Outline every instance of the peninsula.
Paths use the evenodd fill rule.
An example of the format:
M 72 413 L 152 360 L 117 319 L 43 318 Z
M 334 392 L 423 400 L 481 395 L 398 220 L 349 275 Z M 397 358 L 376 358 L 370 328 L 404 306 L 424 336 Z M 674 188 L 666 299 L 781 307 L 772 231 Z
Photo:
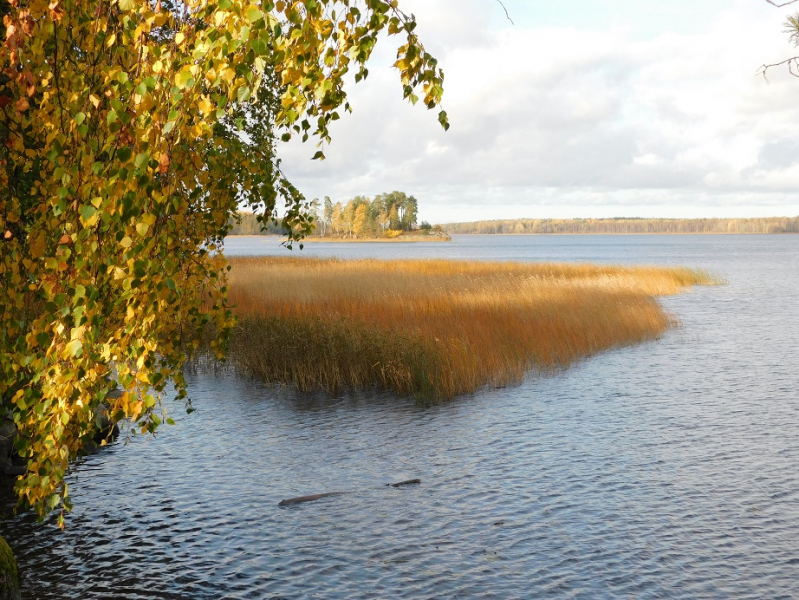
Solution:
M 335 202 L 327 196 L 321 203 L 317 198 L 310 203 L 311 230 L 303 241 L 381 242 L 450 241 L 450 236 L 439 225 L 433 226 L 425 221 L 418 223 L 418 200 L 400 190 L 371 197 L 357 196 L 346 202 Z M 282 222 L 274 220 L 263 226 L 254 213 L 240 212 L 232 219 L 230 235 L 286 235 L 287 231 Z

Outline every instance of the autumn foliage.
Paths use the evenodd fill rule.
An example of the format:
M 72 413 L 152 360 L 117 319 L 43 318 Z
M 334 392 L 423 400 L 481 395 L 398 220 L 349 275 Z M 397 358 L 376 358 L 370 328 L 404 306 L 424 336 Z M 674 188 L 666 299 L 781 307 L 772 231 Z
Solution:
M 245 205 L 269 221 L 280 203 L 285 204 L 284 227 L 299 237 L 311 228 L 304 199 L 279 172 L 274 140 L 295 135 L 329 141 L 329 124 L 349 108 L 344 83 L 348 71 L 360 80 L 368 74 L 365 65 L 382 30 L 403 37 L 396 65 L 406 98 L 434 108 L 441 99 L 442 74 L 414 34 L 415 21 L 399 10 L 395 0 L 334 1 L 146 0 L 0 0 L 0 417 L 12 418 L 20 432 L 17 451 L 28 460 L 28 473 L 16 483 L 22 502 L 45 514 L 68 498 L 64 478 L 71 461 L 96 431 L 100 403 L 108 403 L 113 421 L 130 420 L 140 432 L 153 432 L 161 422 L 160 397 L 171 383 L 185 396 L 182 368 L 211 324 L 221 337 L 209 343 L 220 351 L 232 321 L 226 298 L 226 262 L 215 250 L 238 206 Z M 108 396 L 117 384 L 124 393 Z

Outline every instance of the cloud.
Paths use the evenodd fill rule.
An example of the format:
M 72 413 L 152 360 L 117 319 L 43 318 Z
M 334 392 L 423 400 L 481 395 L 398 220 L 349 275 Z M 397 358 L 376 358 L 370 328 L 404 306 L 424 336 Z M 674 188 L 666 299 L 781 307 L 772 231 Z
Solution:
M 309 197 L 329 195 L 337 199 L 401 189 L 420 198 L 422 218 L 437 221 L 461 220 L 454 212 L 476 218 L 524 216 L 614 216 L 626 207 L 640 215 L 699 216 L 703 214 L 767 215 L 783 210 L 799 215 L 799 202 L 792 195 L 799 182 L 799 82 L 780 69 L 769 71 L 770 84 L 756 74 L 757 66 L 789 56 L 792 50 L 782 32 L 785 13 L 751 3 L 738 3 L 708 16 L 705 26 L 690 33 L 662 32 L 643 39 L 629 23 L 617 28 L 511 26 L 496 16 L 493 3 L 476 0 L 406 1 L 420 21 L 420 34 L 445 68 L 445 105 L 453 126 L 447 134 L 439 129 L 435 113 L 403 103 L 397 74 L 390 68 L 396 47 L 382 39 L 366 82 L 350 89 L 354 113 L 336 123 L 325 163 L 308 161 L 315 148 L 293 142 L 280 149 L 287 173 Z

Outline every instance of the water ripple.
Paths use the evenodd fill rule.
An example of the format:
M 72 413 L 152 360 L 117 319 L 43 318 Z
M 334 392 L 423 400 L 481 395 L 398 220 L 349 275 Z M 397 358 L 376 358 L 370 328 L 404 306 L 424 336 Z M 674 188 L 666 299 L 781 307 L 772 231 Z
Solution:
M 165 428 L 157 438 L 133 437 L 83 461 L 71 480 L 76 508 L 63 534 L 50 522 L 39 526 L 30 514 L 11 516 L 7 500 L 0 530 L 18 555 L 26 598 L 413 598 L 792 597 L 797 594 L 796 569 L 799 564 L 799 376 L 799 324 L 794 303 L 799 291 L 799 236 L 671 238 L 512 238 L 485 242 L 470 238 L 413 252 L 460 252 L 462 256 L 679 264 L 707 268 L 728 280 L 730 285 L 663 300 L 682 325 L 656 342 L 605 353 L 553 377 L 532 378 L 520 387 L 486 391 L 426 410 L 389 394 L 370 393 L 329 399 L 274 391 L 235 377 L 194 376 L 191 383 L 196 413 L 188 417 L 174 406 L 177 426 Z M 281 499 L 331 491 L 350 492 L 310 503 L 278 508 Z M 392 489 L 385 484 L 419 477 L 422 484 Z M 372 252 L 338 246 L 337 253 Z

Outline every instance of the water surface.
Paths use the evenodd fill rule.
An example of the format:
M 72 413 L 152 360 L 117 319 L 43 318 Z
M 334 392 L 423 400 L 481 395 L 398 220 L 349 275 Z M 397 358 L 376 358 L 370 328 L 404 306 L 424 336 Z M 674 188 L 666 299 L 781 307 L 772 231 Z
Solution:
M 519 387 L 484 391 L 425 410 L 409 399 L 378 393 L 327 398 L 276 391 L 236 376 L 193 375 L 189 384 L 197 413 L 184 415 L 179 405 L 167 404 L 178 425 L 163 428 L 156 439 L 140 436 L 84 460 L 70 480 L 75 506 L 64 533 L 25 514 L 5 518 L 0 528 L 19 558 L 26 598 L 285 598 L 644 597 L 789 597 L 799 594 L 799 361 L 796 299 L 799 294 L 799 236 L 459 236 L 451 243 L 379 244 L 307 244 L 304 254 L 346 257 L 418 257 L 682 265 L 708 269 L 729 284 L 662 300 L 681 325 L 657 341 L 600 354 L 557 376 L 531 379 Z M 257 238 L 228 240 L 230 254 L 286 252 Z M 283 498 L 332 491 L 352 493 L 286 508 L 276 506 Z M 394 489 L 384 484 L 419 477 L 422 485 Z

